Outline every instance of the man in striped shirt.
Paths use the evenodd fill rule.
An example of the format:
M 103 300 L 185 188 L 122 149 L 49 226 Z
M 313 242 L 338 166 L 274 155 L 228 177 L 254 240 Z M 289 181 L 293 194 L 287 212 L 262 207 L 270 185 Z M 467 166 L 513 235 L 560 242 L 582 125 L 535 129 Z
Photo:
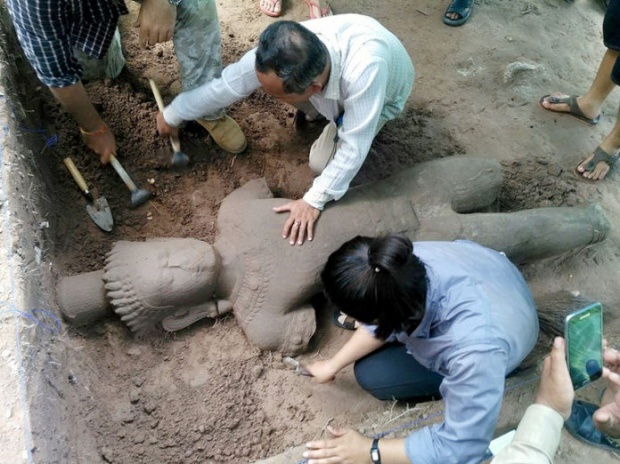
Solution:
M 345 14 L 321 18 L 300 23 L 278 21 L 269 26 L 261 35 L 258 47 L 245 54 L 241 60 L 226 67 L 221 77 L 188 92 L 181 93 L 158 117 L 158 130 L 163 136 L 176 134 L 176 128 L 182 121 L 194 119 L 198 114 L 223 109 L 261 87 L 269 94 L 295 106 L 308 114 L 314 112 L 322 115 L 330 122 L 310 150 L 310 166 L 315 172 L 320 173 L 302 199 L 295 200 L 275 209 L 276 212 L 290 212 L 281 234 L 292 245 L 302 245 L 305 239 L 313 240 L 315 222 L 326 204 L 343 196 L 365 160 L 375 136 L 385 123 L 401 113 L 411 92 L 414 79 L 414 68 L 410 57 L 400 40 L 373 18 L 352 14 Z
M 42 83 L 49 87 L 53 95 L 73 117 L 79 126 L 84 143 L 107 163 L 117 149 L 114 135 L 91 102 L 81 80 L 106 75 L 113 78 L 119 74 L 124 64 L 119 39 L 115 34 L 119 16 L 129 13 L 123 0 L 7 0 L 7 5 L 13 20 L 18 39 L 26 56 Z M 136 24 L 140 29 L 140 42 L 144 47 L 173 39 L 180 66 L 182 84 L 186 91 L 219 77 L 221 73 L 221 47 L 219 23 L 215 0 L 142 0 Z M 236 153 L 245 149 L 245 138 L 238 125 L 221 110 L 198 115 L 197 119 L 212 135 L 215 141 L 227 150 Z

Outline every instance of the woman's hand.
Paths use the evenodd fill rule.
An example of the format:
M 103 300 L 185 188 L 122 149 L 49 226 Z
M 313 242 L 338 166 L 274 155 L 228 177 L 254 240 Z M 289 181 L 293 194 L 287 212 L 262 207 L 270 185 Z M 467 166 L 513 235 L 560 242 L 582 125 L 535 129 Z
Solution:
M 310 450 L 303 452 L 303 457 L 308 459 L 308 464 L 371 464 L 370 455 L 370 450 L 372 443 L 371 439 L 353 430 L 347 429 L 338 429 L 328 426 L 327 429 L 334 437 L 334 439 L 309 442 L 306 446 Z
M 305 369 L 315 378 L 318 383 L 325 383 L 333 380 L 338 371 L 338 369 L 333 366 L 331 360 L 324 360 L 322 361 L 318 361 L 312 364 L 305 366 Z

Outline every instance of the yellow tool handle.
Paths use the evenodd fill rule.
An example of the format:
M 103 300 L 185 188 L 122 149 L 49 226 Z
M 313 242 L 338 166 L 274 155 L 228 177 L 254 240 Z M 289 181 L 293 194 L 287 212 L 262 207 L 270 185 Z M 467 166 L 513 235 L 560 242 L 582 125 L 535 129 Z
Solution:
M 114 155 L 110 155 L 110 162 L 115 170 L 127 186 L 132 192 L 138 189 L 136 185 L 117 159 Z
M 159 110 L 163 112 L 163 111 L 165 107 L 164 103 L 158 88 L 154 80 L 150 79 L 149 78 L 149 83 L 158 106 Z
M 163 112 L 165 107 L 164 103 L 158 88 L 156 84 L 153 79 L 149 79 L 149 83 L 150 85 L 158 107 L 161 112 Z M 178 138 L 170 137 L 170 141 L 173 149 L 176 153 L 181 151 L 180 144 Z
M 82 191 L 86 194 L 90 193 L 87 185 L 84 179 L 76 166 L 70 157 L 67 157 L 63 160 L 65 165 Z

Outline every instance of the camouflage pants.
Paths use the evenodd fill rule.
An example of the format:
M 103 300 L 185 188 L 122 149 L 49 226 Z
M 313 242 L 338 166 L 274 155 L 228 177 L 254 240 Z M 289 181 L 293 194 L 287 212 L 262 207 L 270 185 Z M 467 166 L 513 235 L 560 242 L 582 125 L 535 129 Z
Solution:
M 180 68 L 182 86 L 184 91 L 190 90 L 221 76 L 222 71 L 220 25 L 215 0 L 183 0 L 177 7 L 177 17 L 173 37 L 174 49 Z M 83 80 L 105 76 L 113 79 L 119 75 L 125 63 L 120 42 L 120 35 L 117 31 L 111 45 L 103 60 L 97 60 L 89 57 L 81 51 L 76 50 L 76 55 L 84 69 Z M 223 111 L 218 114 L 205 115 L 204 119 L 216 119 L 223 115 Z

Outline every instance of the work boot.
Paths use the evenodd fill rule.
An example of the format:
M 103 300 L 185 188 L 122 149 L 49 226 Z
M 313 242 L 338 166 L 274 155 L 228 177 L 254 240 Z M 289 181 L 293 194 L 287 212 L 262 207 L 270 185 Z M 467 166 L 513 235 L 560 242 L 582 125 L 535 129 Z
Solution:
M 212 138 L 221 148 L 230 153 L 236 154 L 241 152 L 246 149 L 247 144 L 246 139 L 240 127 L 233 119 L 226 115 L 216 120 L 195 119 L 196 121 L 206 129 L 210 134 Z

